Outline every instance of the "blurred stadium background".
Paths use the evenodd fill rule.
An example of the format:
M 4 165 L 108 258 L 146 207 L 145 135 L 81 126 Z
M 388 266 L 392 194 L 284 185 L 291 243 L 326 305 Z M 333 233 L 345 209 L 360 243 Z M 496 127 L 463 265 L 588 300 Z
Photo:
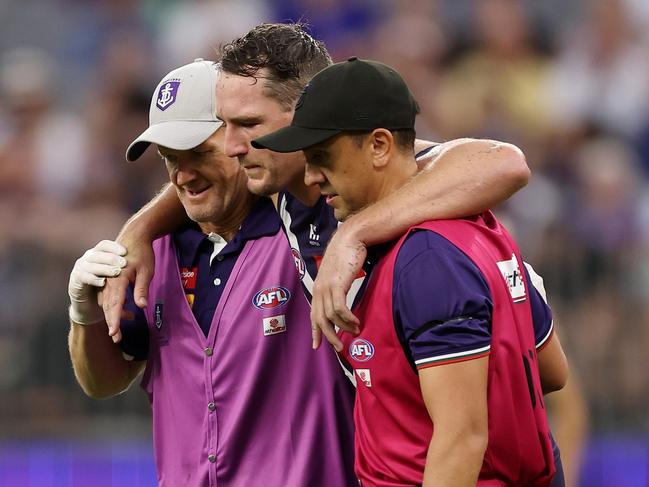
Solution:
M 315 35 L 326 42 L 336 61 L 354 55 L 380 60 L 397 68 L 406 77 L 422 107 L 418 128 L 420 137 L 438 141 L 464 136 L 497 138 L 520 145 L 534 174 L 530 185 L 497 210 L 517 236 L 526 258 L 544 276 L 556 322 L 574 373 L 570 388 L 547 401 L 568 468 L 571 487 L 649 486 L 649 102 L 649 3 L 645 0 L 167 0 L 0 0 L 0 345 L 0 486 L 155 486 L 150 434 L 150 412 L 145 396 L 137 387 L 120 397 L 102 401 L 88 400 L 75 383 L 67 353 L 66 283 L 75 258 L 100 239 L 114 237 L 122 222 L 152 196 L 164 181 L 165 172 L 152 152 L 136 164 L 126 165 L 123 154 L 128 142 L 146 126 L 151 92 L 161 75 L 198 57 L 215 58 L 214 49 L 262 21 L 308 20 Z

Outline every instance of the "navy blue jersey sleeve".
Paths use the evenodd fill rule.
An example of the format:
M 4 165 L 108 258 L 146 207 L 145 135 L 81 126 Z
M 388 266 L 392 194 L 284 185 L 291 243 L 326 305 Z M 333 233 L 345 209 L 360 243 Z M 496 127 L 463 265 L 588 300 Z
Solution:
M 553 318 L 551 309 L 542 294 L 545 290 L 539 290 L 534 283 L 530 273 L 534 273 L 535 277 L 540 281 L 542 287 L 542 280 L 528 264 L 523 267 L 525 267 L 525 274 L 530 302 L 534 328 L 536 348 L 540 349 L 548 343 L 549 339 L 552 335 L 553 329 Z
M 149 334 L 147 321 L 143 310 L 136 305 L 134 300 L 133 285 L 128 286 L 124 308 L 127 316 L 121 320 L 120 329 L 122 333 L 122 339 L 120 342 L 121 349 L 126 358 L 139 361 L 147 359 L 149 346 Z
M 489 353 L 491 340 L 491 322 L 493 303 L 487 282 L 473 262 L 462 252 L 447 240 L 434 232 L 422 230 L 414 232 L 406 239 L 399 252 L 395 265 L 393 291 L 393 311 L 397 333 L 409 358 L 417 368 L 421 368 L 480 357 Z

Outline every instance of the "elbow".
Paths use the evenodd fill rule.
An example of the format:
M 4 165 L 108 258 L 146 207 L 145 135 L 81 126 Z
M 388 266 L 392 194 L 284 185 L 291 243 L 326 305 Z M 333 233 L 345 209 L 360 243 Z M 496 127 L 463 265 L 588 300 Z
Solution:
M 543 381 L 542 386 L 542 391 L 544 395 L 546 395 L 560 390 L 564 388 L 566 384 L 566 382 L 549 382 Z
M 551 371 L 545 371 L 541 376 L 541 385 L 543 394 L 547 394 L 553 392 L 561 390 L 566 386 L 569 376 L 569 368 L 564 356 L 559 364 L 555 364 Z
M 433 438 L 440 433 L 441 438 L 438 438 L 441 444 L 445 445 L 444 449 L 448 455 L 456 455 L 460 458 L 467 459 L 473 459 L 481 463 L 488 445 L 488 426 L 486 416 L 483 421 L 478 421 L 467 423 L 461 428 L 447 435 L 442 432 L 435 431 Z
M 486 427 L 483 431 L 474 431 L 467 434 L 465 438 L 465 442 L 464 451 L 469 455 L 477 459 L 483 459 L 485 453 L 488 445 L 488 432 Z
M 495 151 L 500 155 L 503 177 L 511 183 L 514 192 L 526 186 L 531 176 L 531 171 L 527 163 L 526 158 L 521 149 L 514 145 L 508 143 L 496 142 Z
M 92 399 L 98 400 L 105 399 L 112 397 L 114 394 L 109 393 L 108 391 L 104 391 L 100 389 L 96 389 L 84 387 L 81 388 L 87 396 Z
M 103 386 L 96 384 L 84 384 L 80 382 L 81 388 L 86 395 L 92 399 L 100 400 L 109 398 L 124 392 L 124 389 L 119 387 L 113 387 Z
M 75 370 L 75 374 L 78 383 L 85 395 L 93 399 L 97 399 L 97 400 L 110 398 L 127 390 L 131 383 L 120 380 L 113 379 L 111 380 L 101 380 L 97 378 L 83 377 Z

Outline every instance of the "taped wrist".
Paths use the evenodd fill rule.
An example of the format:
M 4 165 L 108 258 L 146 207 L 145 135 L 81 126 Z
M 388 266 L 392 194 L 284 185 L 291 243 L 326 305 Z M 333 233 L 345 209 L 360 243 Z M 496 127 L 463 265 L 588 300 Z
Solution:
M 82 303 L 73 301 L 69 308 L 69 317 L 72 322 L 82 325 L 92 325 L 105 321 L 103 310 L 95 303 L 86 302 Z

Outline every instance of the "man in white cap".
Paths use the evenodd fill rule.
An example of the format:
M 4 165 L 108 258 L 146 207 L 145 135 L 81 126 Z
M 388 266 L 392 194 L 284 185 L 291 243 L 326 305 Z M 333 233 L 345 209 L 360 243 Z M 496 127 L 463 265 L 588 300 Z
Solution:
M 84 391 L 92 397 L 107 397 L 124 391 L 143 370 L 142 384 L 152 405 L 155 455 L 159 482 L 164 486 L 235 486 L 264 484 L 270 487 L 299 486 L 357 486 L 353 470 L 352 392 L 330 347 L 310 351 L 309 305 L 302 293 L 288 242 L 280 230 L 281 222 L 270 200 L 252 195 L 247 189 L 247 177 L 236 159 L 223 155 L 224 131 L 216 116 L 215 87 L 219 73 L 216 64 L 199 59 L 166 75 L 156 88 L 150 107 L 150 126 L 128 149 L 127 158 L 134 161 L 154 142 L 164 160 L 173 187 L 192 222 L 154 243 L 155 275 L 149 288 L 149 305 L 142 309 L 136 306 L 131 295 L 127 302 L 128 319 L 122 320 L 119 345 L 106 334 L 106 323 L 94 290 L 108 277 L 118 274 L 124 263 L 125 249 L 115 242 L 103 241 L 77 261 L 70 277 L 70 351 L 75 373 Z M 321 461 L 322 452 L 326 452 L 326 462 Z

